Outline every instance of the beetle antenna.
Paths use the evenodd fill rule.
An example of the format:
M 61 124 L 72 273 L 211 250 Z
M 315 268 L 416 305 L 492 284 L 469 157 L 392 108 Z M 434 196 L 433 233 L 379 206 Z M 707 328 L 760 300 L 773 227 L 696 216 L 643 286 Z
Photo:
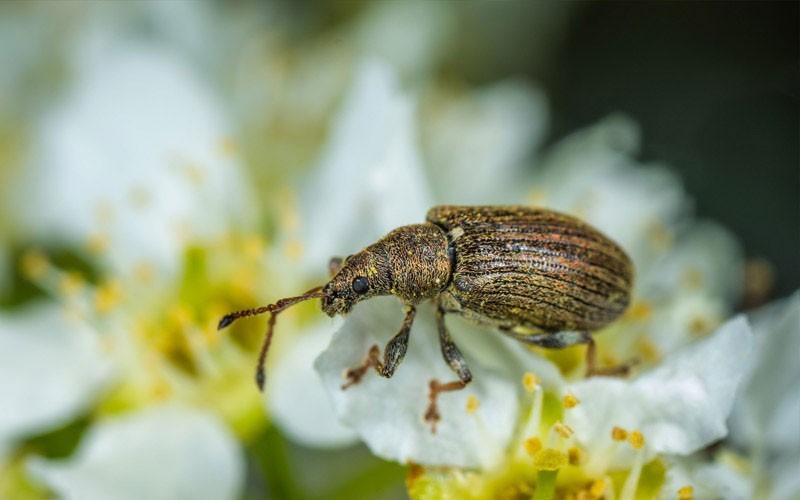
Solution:
M 281 312 L 285 309 L 300 302 L 326 296 L 322 291 L 323 286 L 317 286 L 299 296 L 286 298 L 280 300 L 273 304 L 253 309 L 242 310 L 225 315 L 220 321 L 218 325 L 218 330 L 224 329 L 238 319 L 263 314 L 269 312 L 270 316 L 264 340 L 260 351 L 256 375 L 256 381 L 260 390 L 263 391 L 265 379 L 264 372 L 264 367 L 266 356 L 270 346 L 277 314 Z

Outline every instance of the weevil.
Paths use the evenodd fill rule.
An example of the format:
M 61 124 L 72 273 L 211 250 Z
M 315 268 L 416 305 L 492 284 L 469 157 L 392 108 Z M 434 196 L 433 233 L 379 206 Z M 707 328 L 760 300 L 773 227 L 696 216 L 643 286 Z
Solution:
M 595 345 L 591 334 L 616 320 L 628 307 L 634 276 L 631 260 L 622 248 L 595 228 L 576 218 L 549 210 L 522 206 L 436 206 L 427 212 L 426 223 L 398 227 L 375 243 L 344 259 L 335 258 L 330 261 L 331 281 L 301 295 L 282 299 L 268 306 L 231 313 L 220 319 L 220 330 L 241 317 L 270 313 L 268 327 L 259 356 L 255 380 L 263 391 L 265 361 L 278 313 L 299 302 L 320 298 L 322 311 L 331 317 L 348 314 L 358 302 L 380 295 L 395 295 L 405 306 L 405 316 L 399 330 L 389 341 L 381 355 L 379 346 L 372 345 L 362 363 L 345 371 L 342 390 L 359 382 L 371 368 L 386 379 L 391 377 L 405 356 L 417 305 L 428 300 L 435 301 L 437 329 L 443 358 L 458 378 L 446 383 L 431 379 L 428 389 L 428 406 L 423 418 L 434 431 L 440 417 L 436 400 L 441 393 L 463 389 L 474 378 L 464 358 L 448 332 L 445 322 L 446 314 L 458 314 L 480 325 L 493 328 L 524 343 L 556 349 L 582 344 L 587 344 L 587 375 L 600 373 L 595 364 Z

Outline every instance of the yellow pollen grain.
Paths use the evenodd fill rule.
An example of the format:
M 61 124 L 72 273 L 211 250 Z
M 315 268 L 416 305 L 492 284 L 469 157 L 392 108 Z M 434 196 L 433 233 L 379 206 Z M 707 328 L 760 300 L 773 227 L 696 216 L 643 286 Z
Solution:
M 46 255 L 39 250 L 33 249 L 25 252 L 20 259 L 20 266 L 23 273 L 28 279 L 35 280 L 41 279 L 50 269 L 50 262 Z
M 639 450 L 643 448 L 646 442 L 644 437 L 642 433 L 637 430 L 633 430 L 628 436 L 628 440 L 631 445 L 635 450 Z
M 522 443 L 524 447 L 526 452 L 532 457 L 541 450 L 543 446 L 541 441 L 538 437 L 534 436 L 527 439 Z
M 536 470 L 545 470 L 552 471 L 561 469 L 568 463 L 567 456 L 563 453 L 552 448 L 546 448 L 537 453 L 534 457 L 533 461 L 533 465 Z
M 564 408 L 569 409 L 576 407 L 581 401 L 570 391 L 563 397 L 563 404 Z
M 530 372 L 526 372 L 523 376 L 522 381 L 523 386 L 528 393 L 533 392 L 541 382 L 540 378 L 534 374 Z
M 477 397 L 473 395 L 469 395 L 466 405 L 466 409 L 467 413 L 471 416 L 475 414 L 480 405 L 480 402 Z
M 625 429 L 615 426 L 611 432 L 611 436 L 613 440 L 618 441 L 623 441 L 627 439 L 628 435 L 627 431 Z
M 569 465 L 577 466 L 584 462 L 586 454 L 580 448 L 576 447 L 569 448 L 567 453 Z
M 58 285 L 59 291 L 66 296 L 74 296 L 80 293 L 83 288 L 84 288 L 85 282 L 81 274 L 76 271 L 68 271 L 60 277 Z
M 100 285 L 96 291 L 93 302 L 95 310 L 100 313 L 104 313 L 109 311 L 118 304 L 121 296 L 121 287 L 119 282 L 111 280 Z
M 694 496 L 693 487 L 689 485 L 680 488 L 677 492 L 678 496 L 678 500 L 693 500 Z
M 553 425 L 552 429 L 563 438 L 569 438 L 574 432 L 570 427 L 565 424 L 561 422 L 557 422 Z

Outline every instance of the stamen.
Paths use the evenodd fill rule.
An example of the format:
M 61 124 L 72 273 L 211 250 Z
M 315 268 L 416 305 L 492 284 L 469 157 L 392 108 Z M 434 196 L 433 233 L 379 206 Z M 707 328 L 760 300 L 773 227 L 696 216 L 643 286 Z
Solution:
M 567 465 L 568 461 L 567 457 L 564 453 L 552 448 L 545 448 L 534 455 L 533 465 L 536 470 L 556 471 Z
M 541 450 L 543 446 L 541 441 L 538 437 L 534 436 L 527 439 L 523 442 L 524 447 L 526 452 L 532 457 Z
M 553 424 L 552 430 L 556 432 L 560 436 L 565 439 L 570 437 L 575 433 L 570 427 L 560 421 Z
M 645 443 L 644 437 L 640 431 L 633 431 L 629 434 L 628 439 L 634 449 L 637 450 L 635 456 L 633 465 L 626 479 L 621 492 L 620 500 L 634 500 L 644 462 L 645 454 L 642 449 Z
M 32 249 L 25 252 L 20 259 L 20 266 L 23 273 L 29 280 L 40 280 L 50 269 L 51 265 L 49 259 L 41 250 Z
M 85 282 L 81 274 L 76 271 L 69 271 L 61 275 L 58 284 L 58 290 L 64 295 L 68 297 L 73 297 L 79 294 L 82 290 L 84 288 Z
M 110 280 L 102 284 L 96 289 L 93 301 L 94 308 L 99 313 L 107 313 L 118 304 L 122 293 L 120 283 L 114 280 Z
M 466 410 L 469 416 L 473 416 L 476 412 L 480 405 L 478 398 L 473 395 L 469 395 L 466 405 Z
M 681 488 L 677 492 L 678 496 L 678 500 L 694 500 L 694 495 L 693 488 L 690 484 Z
M 586 457 L 586 452 L 575 446 L 568 449 L 567 455 L 569 464 L 575 466 L 579 466 L 584 462 Z
M 642 433 L 637 430 L 633 430 L 628 436 L 628 440 L 633 448 L 636 450 L 641 450 L 644 446 L 646 442 L 644 437 Z
M 537 387 L 541 382 L 540 378 L 534 374 L 530 372 L 526 372 L 523 377 L 522 382 L 524 387 L 527 392 L 532 393 Z
M 571 409 L 577 406 L 581 401 L 570 391 L 563 397 L 562 403 L 563 401 L 563 406 L 567 409 Z
M 627 431 L 625 429 L 615 426 L 611 432 L 611 436 L 614 441 L 623 441 L 627 439 L 628 435 Z

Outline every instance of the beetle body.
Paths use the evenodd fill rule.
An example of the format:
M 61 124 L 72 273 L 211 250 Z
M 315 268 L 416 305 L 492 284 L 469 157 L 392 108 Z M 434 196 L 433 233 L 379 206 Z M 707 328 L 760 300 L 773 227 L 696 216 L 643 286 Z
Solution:
M 436 401 L 440 393 L 462 389 L 473 379 L 466 362 L 448 333 L 444 319 L 446 314 L 459 314 L 477 323 L 492 327 L 523 342 L 550 348 L 561 348 L 583 343 L 587 345 L 587 374 L 599 373 L 594 366 L 594 343 L 590 333 L 610 324 L 623 313 L 629 303 L 634 274 L 630 259 L 618 245 L 597 230 L 576 218 L 548 210 L 519 206 L 436 206 L 428 212 L 425 223 L 400 227 L 366 248 L 342 261 L 338 258 L 331 261 L 332 278 L 329 282 L 300 296 L 283 299 L 271 305 L 226 315 L 220 322 L 220 329 L 239 318 L 269 312 L 271 316 L 257 371 L 257 383 L 263 388 L 263 366 L 277 314 L 294 303 L 320 297 L 322 310 L 329 316 L 346 314 L 359 302 L 378 295 L 396 295 L 406 306 L 406 315 L 399 331 L 388 343 L 381 357 L 379 346 L 373 346 L 362 363 L 346 371 L 344 389 L 358 382 L 372 367 L 383 377 L 391 377 L 405 355 L 416 305 L 429 299 L 437 303 L 437 328 L 444 359 L 458 376 L 458 381 L 442 383 L 432 379 L 429 389 L 429 405 L 424 419 L 435 427 L 439 417 Z
M 406 226 L 393 231 L 379 241 L 347 259 L 344 265 L 324 288 L 323 309 L 330 316 L 348 312 L 356 302 L 377 295 L 394 294 L 409 306 L 436 297 L 447 312 L 461 314 L 478 323 L 507 330 L 527 330 L 553 333 L 565 330 L 594 331 L 614 321 L 628 306 L 633 277 L 633 269 L 629 258 L 621 248 L 597 230 L 575 218 L 548 210 L 517 206 L 438 206 L 428 211 L 426 224 Z M 357 277 L 367 278 L 368 290 L 357 294 L 352 285 Z

